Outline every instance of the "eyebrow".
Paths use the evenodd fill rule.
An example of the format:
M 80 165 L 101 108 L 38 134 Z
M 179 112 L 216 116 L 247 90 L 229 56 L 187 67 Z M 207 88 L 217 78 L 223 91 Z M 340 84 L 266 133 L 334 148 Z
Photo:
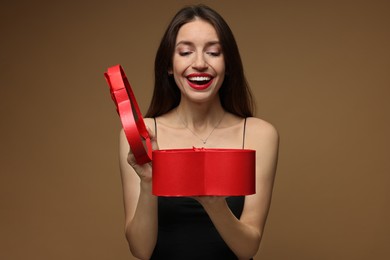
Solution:
M 185 40 L 183 41 L 179 41 L 176 45 L 176 47 L 180 45 L 188 45 L 193 46 L 194 44 L 194 43 L 190 41 L 185 41 Z M 206 43 L 206 47 L 208 47 L 214 45 L 220 45 L 220 42 L 218 41 L 211 41 Z

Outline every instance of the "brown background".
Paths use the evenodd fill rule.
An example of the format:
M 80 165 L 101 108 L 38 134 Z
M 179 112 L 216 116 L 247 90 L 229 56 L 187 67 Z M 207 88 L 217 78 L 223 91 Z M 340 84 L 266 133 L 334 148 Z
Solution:
M 164 30 L 173 14 L 188 1 L 129 1 L 121 0 L 93 1 L 9 1 L 1 3 L 0 110 L 1 115 L 0 214 L 0 259 L 131 259 L 123 233 L 123 211 L 117 149 L 117 137 L 120 126 L 103 74 L 107 67 L 120 63 L 126 70 L 143 111 L 147 108 L 151 96 L 153 63 L 156 48 Z M 204 1 L 221 13 L 232 27 L 240 48 L 248 79 L 254 91 L 258 106 L 257 115 L 271 122 L 279 129 L 281 137 L 280 160 L 270 215 L 258 259 L 278 260 L 283 259 L 389 259 L 390 223 L 389 192 L 390 72 L 390 6 L 389 1 L 280 1 Z

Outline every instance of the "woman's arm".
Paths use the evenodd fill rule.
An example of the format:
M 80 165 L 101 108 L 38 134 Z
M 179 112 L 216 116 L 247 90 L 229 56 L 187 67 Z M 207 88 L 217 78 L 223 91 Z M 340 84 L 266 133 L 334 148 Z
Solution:
M 134 256 L 141 259 L 149 259 L 154 249 L 157 238 L 157 227 L 158 223 L 157 216 L 157 197 L 152 194 L 151 176 L 152 172 L 151 165 L 148 163 L 141 166 L 136 164 L 135 159 L 129 148 L 129 145 L 122 129 L 120 136 L 119 144 L 120 150 L 120 168 L 122 181 L 125 212 L 125 233 L 131 251 Z M 157 149 L 155 140 L 151 140 L 155 149 Z
M 255 255 L 259 247 L 270 205 L 274 180 L 276 169 L 278 153 L 279 137 L 275 128 L 271 125 L 263 120 L 252 118 L 248 118 L 247 125 L 247 132 L 245 144 L 245 149 L 252 149 L 256 150 L 256 194 L 248 196 L 246 196 L 243 212 L 239 220 L 234 216 L 228 207 L 225 198 L 221 197 L 197 197 L 196 199 L 202 204 L 215 226 L 221 236 L 233 252 L 241 259 L 249 259 Z

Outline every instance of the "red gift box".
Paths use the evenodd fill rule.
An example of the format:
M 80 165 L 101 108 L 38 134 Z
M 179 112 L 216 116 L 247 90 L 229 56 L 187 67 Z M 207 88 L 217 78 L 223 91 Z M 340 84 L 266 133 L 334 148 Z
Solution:
M 153 151 L 153 194 L 160 196 L 194 196 L 201 195 L 224 196 L 247 195 L 255 193 L 255 151 L 243 149 L 216 149 L 194 148 L 190 149 L 164 150 Z
M 104 74 L 110 88 L 111 96 L 116 106 L 127 139 L 138 164 L 144 164 L 150 162 L 153 155 L 152 170 L 152 176 L 153 194 L 159 196 L 234 196 L 255 194 L 255 151 L 244 149 L 208 149 L 204 148 L 161 150 L 152 151 L 150 139 L 147 131 L 140 111 L 131 87 L 123 70 L 119 64 L 110 68 Z

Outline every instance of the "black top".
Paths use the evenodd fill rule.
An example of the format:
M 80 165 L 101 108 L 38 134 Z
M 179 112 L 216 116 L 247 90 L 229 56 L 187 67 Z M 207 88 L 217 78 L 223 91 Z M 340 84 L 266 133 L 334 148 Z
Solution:
M 198 260 L 227 259 L 238 259 L 226 244 L 221 237 L 214 226 L 208 215 L 200 204 L 196 200 L 186 197 L 158 197 L 158 234 L 157 243 L 151 259 L 189 260 L 194 259 Z M 229 207 L 238 219 L 241 215 L 245 198 L 243 195 L 236 197 L 228 197 L 227 200 Z
M 158 197 L 158 233 L 157 242 L 151 259 L 176 260 L 220 260 L 238 259 L 223 240 L 214 226 L 208 215 L 203 208 L 196 200 L 186 197 Z M 245 198 L 244 196 L 227 197 L 228 205 L 234 215 L 239 219 L 243 209 Z M 244 148 L 246 120 L 245 118 L 243 130 L 243 148 Z M 155 119 L 155 132 L 157 135 L 157 125 Z

